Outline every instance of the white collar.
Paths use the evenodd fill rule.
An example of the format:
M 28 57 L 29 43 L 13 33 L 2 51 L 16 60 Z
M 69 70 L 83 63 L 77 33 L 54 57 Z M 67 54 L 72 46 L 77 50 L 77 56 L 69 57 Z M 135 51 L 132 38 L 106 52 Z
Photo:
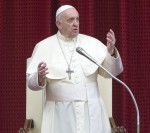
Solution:
M 64 41 L 74 41 L 72 42 L 77 41 L 77 37 L 71 38 L 64 37 L 60 32 L 59 30 L 57 33 L 58 38 Z

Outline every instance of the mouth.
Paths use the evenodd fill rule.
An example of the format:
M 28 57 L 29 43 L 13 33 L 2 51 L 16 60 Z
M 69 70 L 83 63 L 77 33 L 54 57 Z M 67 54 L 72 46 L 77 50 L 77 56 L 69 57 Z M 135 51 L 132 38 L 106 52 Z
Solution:
M 73 29 L 73 31 L 77 32 L 79 30 L 77 29 Z

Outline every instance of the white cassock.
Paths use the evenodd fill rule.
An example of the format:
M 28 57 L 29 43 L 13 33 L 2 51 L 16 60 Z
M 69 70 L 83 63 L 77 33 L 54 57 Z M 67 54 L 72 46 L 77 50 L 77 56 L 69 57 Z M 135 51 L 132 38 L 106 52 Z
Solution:
M 78 54 L 75 50 L 76 47 L 81 47 L 88 53 L 98 62 L 108 70 L 115 76 L 122 72 L 123 68 L 121 59 L 117 50 L 116 51 L 117 57 L 115 58 L 110 55 L 107 50 L 106 46 L 96 39 L 92 37 L 86 35 L 80 34 L 75 38 L 71 39 L 66 38 L 59 33 L 50 37 L 38 43 L 35 48 L 32 55 L 32 59 L 27 69 L 28 81 L 28 87 L 33 90 L 37 90 L 46 89 L 46 98 L 45 105 L 43 113 L 43 117 L 41 133 L 110 133 L 111 131 L 109 120 L 108 116 L 103 104 L 102 100 L 100 96 L 97 81 L 98 73 L 104 77 L 109 78 L 109 76 L 96 65 L 81 55 Z M 37 67 L 40 61 L 46 62 L 48 68 L 49 74 L 46 75 L 46 79 L 45 86 L 42 87 L 38 85 Z M 69 80 L 68 73 L 65 72 L 68 68 L 68 64 L 70 64 L 70 68 L 75 72 L 71 74 L 71 80 Z M 70 59 L 72 55 L 71 64 L 70 63 Z

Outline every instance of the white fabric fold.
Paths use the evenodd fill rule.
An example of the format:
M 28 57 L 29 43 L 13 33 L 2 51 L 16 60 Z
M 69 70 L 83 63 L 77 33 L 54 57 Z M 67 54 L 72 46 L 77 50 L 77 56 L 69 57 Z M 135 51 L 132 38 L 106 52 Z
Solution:
M 97 82 L 94 82 L 90 83 L 74 85 L 70 84 L 71 85 L 66 84 L 60 85 L 62 84 L 55 84 L 49 87 L 51 87 L 52 88 L 48 88 L 46 97 L 47 101 L 64 102 L 77 102 L 78 105 L 78 102 L 84 104 L 82 103 L 87 102 L 89 111 L 88 110 L 89 119 L 90 133 L 99 133 L 105 131 L 104 133 L 110 133 L 111 130 L 109 125 L 110 125 L 108 120 L 105 117 L 107 116 L 106 112 L 101 105 L 103 105 L 102 101 L 99 95 L 99 91 Z M 77 126 L 82 131 L 84 126 L 81 124 L 84 123 L 84 119 L 82 118 L 79 119 L 80 122 L 79 127 Z M 50 118 L 49 121 L 46 117 L 46 122 L 49 123 L 51 123 Z M 83 111 L 85 110 L 81 109 L 79 109 L 79 111 Z M 104 125 L 100 122 L 104 121 Z M 103 129 L 103 125 L 105 128 L 105 126 L 108 127 Z M 85 113 L 79 112 L 83 115 Z M 105 116 L 101 116 L 103 115 L 101 114 L 105 114 Z M 44 126 L 43 129 L 44 131 L 44 127 L 48 127 L 43 125 Z M 84 107 L 82 106 L 80 106 L 80 108 Z M 78 108 L 79 108 L 78 106 L 77 110 L 78 112 Z M 77 115 L 79 114 L 77 113 L 76 113 Z M 46 104 L 48 104 L 47 102 Z M 51 104 L 50 106 L 52 106 Z M 102 118 L 104 117 L 104 119 Z M 80 132 L 82 133 L 84 132 Z M 78 125 L 78 122 L 77 123 Z
M 47 93 L 46 98 L 47 100 L 59 102 L 60 101 L 65 102 L 82 101 L 91 101 L 99 98 L 99 91 L 98 87 L 97 82 L 90 82 L 92 83 L 78 84 L 74 84 L 58 83 L 54 84 L 56 83 L 54 83 L 47 87 Z
M 37 71 L 37 67 L 39 63 L 43 61 L 46 62 L 48 69 L 49 74 L 46 75 L 47 78 L 52 79 L 62 79 L 66 77 L 67 75 L 66 71 L 67 69 L 67 64 L 65 60 L 62 52 L 59 45 L 57 38 L 57 36 L 61 39 L 62 39 L 61 35 L 58 31 L 57 35 L 58 36 L 54 35 L 38 43 L 34 49 L 34 51 L 31 58 L 31 61 L 27 69 L 27 74 L 31 74 Z M 100 64 L 102 63 L 106 56 L 107 50 L 105 46 L 101 42 L 96 39 L 92 37 L 81 34 L 80 33 L 77 37 L 77 42 L 76 47 L 79 46 L 83 48 L 86 51 Z M 79 58 L 84 74 L 87 76 L 92 74 L 97 70 L 98 66 L 97 66 L 87 59 L 81 55 L 79 55 Z M 88 42 L 87 40 L 88 38 Z

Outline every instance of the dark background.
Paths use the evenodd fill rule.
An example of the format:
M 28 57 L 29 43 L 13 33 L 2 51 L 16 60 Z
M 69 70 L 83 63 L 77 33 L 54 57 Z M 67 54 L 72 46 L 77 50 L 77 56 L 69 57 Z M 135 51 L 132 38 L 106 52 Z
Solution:
M 55 24 L 55 13 L 57 8 L 61 5 L 66 4 L 70 4 L 76 7 L 80 14 L 80 33 L 88 34 L 97 38 L 106 44 L 106 34 L 111 27 L 115 32 L 117 41 L 116 45 L 121 55 L 124 66 L 124 72 L 118 77 L 130 87 L 136 99 L 139 106 L 141 121 L 141 133 L 146 133 L 150 132 L 150 66 L 150 4 L 150 0 L 72 0 L 46 0 L 42 1 L 32 0 L 6 0 L 0 2 L 0 59 L 1 63 L 0 68 L 0 78 L 1 83 L 0 94 L 0 103 L 1 107 L 0 112 L 1 133 L 16 133 L 20 127 L 22 127 L 25 119 L 26 109 L 26 59 L 31 56 L 32 51 L 36 43 L 49 36 L 56 33 L 57 31 Z M 124 88 L 113 80 L 113 115 L 117 123 L 126 127 L 129 133 L 136 133 L 136 111 L 130 96 Z

